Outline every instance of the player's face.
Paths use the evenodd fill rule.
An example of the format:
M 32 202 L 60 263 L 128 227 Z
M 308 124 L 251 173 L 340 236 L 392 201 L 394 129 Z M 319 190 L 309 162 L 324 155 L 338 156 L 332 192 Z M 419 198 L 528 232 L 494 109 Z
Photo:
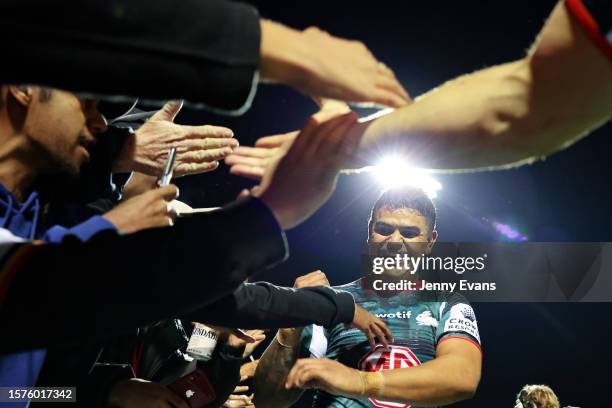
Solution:
M 53 89 L 48 97 L 40 97 L 41 90 L 37 88 L 32 88 L 32 95 L 28 102 L 27 113 L 23 125 L 23 131 L 36 145 L 40 147 L 50 171 L 64 171 L 77 175 L 82 165 L 90 160 L 90 154 L 89 150 L 96 142 L 96 136 L 106 130 L 106 121 L 97 109 L 97 101 L 90 99 L 78 99 L 75 94 Z
M 426 218 L 417 211 L 410 208 L 400 208 L 396 209 L 385 207 L 381 207 L 374 215 L 374 221 L 372 231 L 368 242 L 370 247 L 373 248 L 378 256 L 392 256 L 396 254 L 407 254 L 411 256 L 416 256 L 429 253 L 437 236 L 437 231 L 429 231 Z

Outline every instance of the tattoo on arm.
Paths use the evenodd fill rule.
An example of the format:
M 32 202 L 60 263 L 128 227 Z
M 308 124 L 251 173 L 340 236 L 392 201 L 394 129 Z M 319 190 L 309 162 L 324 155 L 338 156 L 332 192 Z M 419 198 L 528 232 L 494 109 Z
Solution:
M 303 391 L 299 389 L 286 390 L 284 386 L 287 376 L 297 359 L 299 352 L 299 346 L 293 347 L 285 347 L 280 345 L 276 339 L 274 339 L 261 357 L 254 379 L 255 404 L 259 408 L 273 407 L 278 408 L 291 406 L 301 395 Z

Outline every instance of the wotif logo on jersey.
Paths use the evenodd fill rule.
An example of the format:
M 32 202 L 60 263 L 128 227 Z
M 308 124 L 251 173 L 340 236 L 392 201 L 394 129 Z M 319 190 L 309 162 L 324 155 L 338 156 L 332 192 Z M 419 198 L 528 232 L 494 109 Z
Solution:
M 372 372 L 404 368 L 417 366 L 422 363 L 409 347 L 397 346 L 392 345 L 387 348 L 381 345 L 377 345 L 374 349 L 362 357 L 358 364 L 360 370 Z M 386 408 L 410 408 L 410 405 L 405 403 L 381 401 L 374 398 L 368 398 L 374 406 Z
M 411 311 L 409 310 L 407 311 L 388 312 L 386 313 L 375 313 L 376 316 L 382 319 L 387 318 L 408 319 L 411 317 Z

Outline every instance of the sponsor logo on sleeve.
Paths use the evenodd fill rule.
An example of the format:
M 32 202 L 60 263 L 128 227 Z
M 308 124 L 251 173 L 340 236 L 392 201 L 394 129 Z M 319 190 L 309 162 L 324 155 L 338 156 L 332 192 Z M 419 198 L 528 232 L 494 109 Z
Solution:
M 480 341 L 479 333 L 475 314 L 471 306 L 464 303 L 460 303 L 452 306 L 449 313 L 449 317 L 446 321 L 444 328 L 444 332 L 464 332 L 476 338 L 479 343 Z

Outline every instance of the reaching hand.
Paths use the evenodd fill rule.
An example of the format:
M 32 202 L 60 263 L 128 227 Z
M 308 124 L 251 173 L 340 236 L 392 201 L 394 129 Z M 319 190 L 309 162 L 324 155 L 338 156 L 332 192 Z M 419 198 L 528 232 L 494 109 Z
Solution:
M 228 339 L 228 344 L 235 347 L 240 347 L 245 346 L 243 355 L 243 359 L 249 357 L 253 352 L 266 338 L 265 331 L 258 329 L 252 330 L 246 330 L 245 333 L 249 336 L 255 340 L 252 342 L 248 342 L 241 338 L 231 333 Z
M 262 178 L 267 168 L 282 157 L 282 156 L 289 148 L 297 136 L 299 131 L 295 131 L 284 134 L 269 136 L 261 138 L 256 141 L 255 147 L 239 146 L 225 159 L 225 163 L 230 166 L 230 173 L 241 176 L 257 180 Z
M 245 344 L 253 343 L 257 341 L 258 339 L 250 334 L 251 331 L 246 331 L 241 329 L 235 328 L 229 328 L 206 324 L 210 328 L 219 334 L 219 337 L 225 341 L 230 341 L 230 345 L 237 347 L 241 347 Z
M 243 359 L 248 358 L 261 343 L 265 340 L 266 336 L 263 332 L 262 330 L 256 330 L 261 333 L 255 337 L 256 341 L 252 343 L 247 343 L 243 354 Z
M 254 361 L 249 361 L 249 362 L 242 365 L 240 369 L 240 382 L 242 382 L 254 377 L 259 361 L 260 360 L 252 360 Z
M 248 392 L 249 388 L 248 386 L 238 386 L 233 390 L 234 394 L 231 394 L 228 399 L 223 405 L 223 407 L 228 408 L 239 408 L 243 407 L 248 408 L 255 408 L 252 400 L 253 398 L 253 394 L 249 395 L 240 395 L 240 393 Z
M 109 398 L 110 406 L 121 408 L 189 408 L 189 405 L 169 389 L 160 384 L 139 379 L 134 378 L 120 383 L 115 386 Z
M 273 163 L 280 158 L 291 145 L 299 133 L 298 131 L 293 131 L 287 133 L 263 137 L 257 140 L 254 147 L 238 147 L 225 159 L 225 163 L 230 167 L 230 173 L 244 177 L 259 180 L 263 177 L 266 169 Z M 350 107 L 344 102 L 332 99 L 317 97 L 313 97 L 314 101 L 319 107 L 319 112 L 324 112 L 335 115 L 344 114 L 351 111 Z
M 322 271 L 318 270 L 305 275 L 301 276 L 297 278 L 294 283 L 294 288 L 301 288 L 317 286 L 331 286 L 325 274 Z
M 266 170 L 259 188 L 254 189 L 253 195 L 260 198 L 271 210 L 283 229 L 289 229 L 301 223 L 326 202 L 335 188 L 337 176 L 346 161 L 354 155 L 359 142 L 360 135 L 348 137 L 347 132 L 356 121 L 356 115 L 352 112 L 329 119 L 329 115 L 322 112 L 309 119 L 283 157 L 271 164 Z
M 314 27 L 299 32 L 277 23 L 263 20 L 261 24 L 262 30 L 261 50 L 262 62 L 261 66 L 262 78 L 287 84 L 309 95 L 326 97 L 355 102 L 370 102 L 386 106 L 399 107 L 410 103 L 411 99 L 389 68 L 377 60 L 363 43 L 335 37 L 326 32 Z
M 325 111 L 334 112 L 338 114 L 346 113 L 351 111 L 351 109 L 347 103 L 339 100 L 314 96 L 313 99 L 319 108 L 320 111 Z
M 354 319 L 352 325 L 362 331 L 366 336 L 372 348 L 376 347 L 376 338 L 387 348 L 393 341 L 393 336 L 389 328 L 381 319 L 365 310 L 360 305 L 355 305 Z M 318 270 L 297 278 L 294 284 L 294 288 L 299 288 L 317 286 L 330 286 L 329 282 L 325 274 L 322 271 Z M 289 336 L 290 331 L 295 329 L 281 329 L 281 333 L 285 338 Z
M 355 313 L 352 325 L 361 330 L 367 336 L 368 341 L 373 349 L 376 345 L 375 337 L 376 338 L 387 348 L 394 341 L 392 333 L 386 324 L 381 319 L 365 310 L 360 305 L 355 305 Z
M 127 234 L 151 228 L 172 226 L 176 213 L 169 202 L 178 197 L 178 189 L 173 185 L 168 185 L 141 194 L 133 197 L 123 202 L 113 209 L 102 216 L 113 224 L 120 231 Z
M 137 171 L 154 176 L 159 177 L 163 170 L 169 149 L 173 146 L 177 148 L 174 173 L 176 177 L 206 172 L 214 170 L 218 167 L 219 161 L 227 157 L 238 144 L 237 140 L 233 138 L 233 132 L 227 128 L 207 125 L 201 126 L 193 126 L 174 124 L 173 120 L 182 107 L 182 102 L 171 101 L 165 104 L 163 108 L 154 115 L 136 131 L 126 143 L 115 166 L 115 171 Z
M 307 358 L 298 360 L 290 371 L 285 384 L 285 389 L 298 388 L 308 389 L 313 388 L 320 389 L 334 395 L 342 395 L 350 397 L 361 396 L 364 391 L 364 385 L 359 371 L 348 367 L 338 362 L 327 359 L 317 359 Z

